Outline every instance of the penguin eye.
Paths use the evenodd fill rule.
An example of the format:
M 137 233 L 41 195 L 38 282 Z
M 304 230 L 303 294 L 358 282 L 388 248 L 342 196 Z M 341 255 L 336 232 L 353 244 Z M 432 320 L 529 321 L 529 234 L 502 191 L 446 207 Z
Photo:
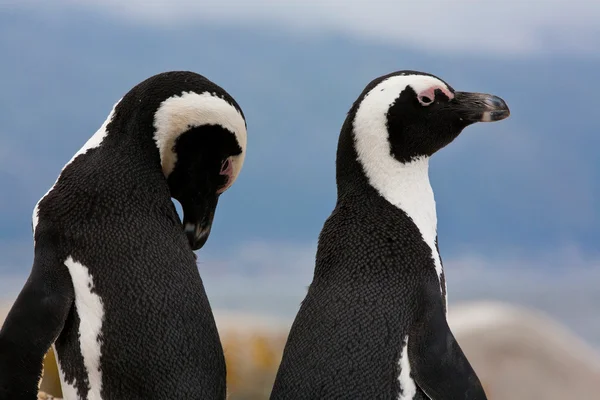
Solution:
M 418 98 L 421 104 L 426 106 L 431 104 L 433 101 L 434 100 L 427 96 L 422 96 Z

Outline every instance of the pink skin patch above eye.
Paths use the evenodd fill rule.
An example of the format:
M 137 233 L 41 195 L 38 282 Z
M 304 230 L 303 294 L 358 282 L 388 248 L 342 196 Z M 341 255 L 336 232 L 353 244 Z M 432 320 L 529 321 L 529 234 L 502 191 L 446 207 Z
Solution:
M 450 100 L 454 99 L 454 94 L 444 86 L 435 85 L 437 86 L 432 86 L 420 92 L 417 97 L 420 103 L 426 106 L 432 104 L 435 100 L 435 91 L 438 90 L 442 91 L 448 98 Z M 422 101 L 422 97 L 427 97 L 431 102 L 426 102 Z
M 219 174 L 227 177 L 225 184 L 224 185 L 224 186 L 217 191 L 217 195 L 223 192 L 229 187 L 229 183 L 231 180 L 233 173 L 233 163 L 230 157 L 225 160 L 222 164 Z

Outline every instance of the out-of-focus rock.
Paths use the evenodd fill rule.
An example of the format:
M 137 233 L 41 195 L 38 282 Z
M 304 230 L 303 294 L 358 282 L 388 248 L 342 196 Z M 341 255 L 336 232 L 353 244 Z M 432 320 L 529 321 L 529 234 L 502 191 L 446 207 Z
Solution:
M 531 310 L 499 303 L 481 302 L 454 306 L 449 309 L 449 324 L 459 343 L 485 387 L 489 400 L 529 400 L 533 399 L 556 400 L 576 399 L 581 400 L 600 400 L 600 357 L 596 351 L 562 326 L 540 313 Z

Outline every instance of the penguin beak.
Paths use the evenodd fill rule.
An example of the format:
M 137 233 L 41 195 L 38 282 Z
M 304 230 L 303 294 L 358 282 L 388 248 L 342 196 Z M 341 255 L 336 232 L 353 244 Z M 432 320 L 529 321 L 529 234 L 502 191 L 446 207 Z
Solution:
M 192 250 L 197 250 L 203 247 L 207 240 L 210 234 L 216 208 L 218 201 L 218 194 L 214 197 L 207 201 L 191 205 L 182 204 L 183 212 L 184 216 L 183 220 L 184 230 Z
M 510 111 L 504 100 L 499 97 L 490 94 L 461 92 L 456 91 L 454 98 L 449 102 L 450 106 L 459 114 L 462 119 L 471 123 L 480 122 L 492 122 L 501 120 L 506 118 L 510 115 Z

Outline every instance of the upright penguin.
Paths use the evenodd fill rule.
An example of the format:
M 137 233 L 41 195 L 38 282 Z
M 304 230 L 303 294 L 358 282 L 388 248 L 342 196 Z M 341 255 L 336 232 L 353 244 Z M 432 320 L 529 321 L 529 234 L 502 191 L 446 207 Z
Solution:
M 225 90 L 206 78 L 193 72 L 173 71 L 153 76 L 135 86 L 115 105 L 104 123 L 63 169 L 55 184 L 37 204 L 33 214 L 35 253 L 32 271 L 0 331 L 0 399 L 36 399 L 44 354 L 54 342 L 65 399 L 225 399 L 226 392 L 224 356 L 214 319 L 192 251 L 201 248 L 208 238 L 219 196 L 234 183 L 242 167 L 246 146 L 246 122 L 241 108 Z M 172 200 L 172 196 L 182 204 L 183 226 Z
M 435 201 L 428 177 L 428 158 L 455 139 L 465 127 L 476 122 L 501 120 L 509 115 L 509 110 L 503 99 L 485 94 L 458 92 L 434 75 L 413 71 L 400 71 L 377 78 L 367 85 L 348 113 L 339 138 L 336 167 L 337 203 L 320 234 L 313 280 L 291 329 L 270 399 L 386 399 L 481 400 L 486 398 L 480 382 L 450 331 L 446 319 L 446 286 L 437 244 Z

